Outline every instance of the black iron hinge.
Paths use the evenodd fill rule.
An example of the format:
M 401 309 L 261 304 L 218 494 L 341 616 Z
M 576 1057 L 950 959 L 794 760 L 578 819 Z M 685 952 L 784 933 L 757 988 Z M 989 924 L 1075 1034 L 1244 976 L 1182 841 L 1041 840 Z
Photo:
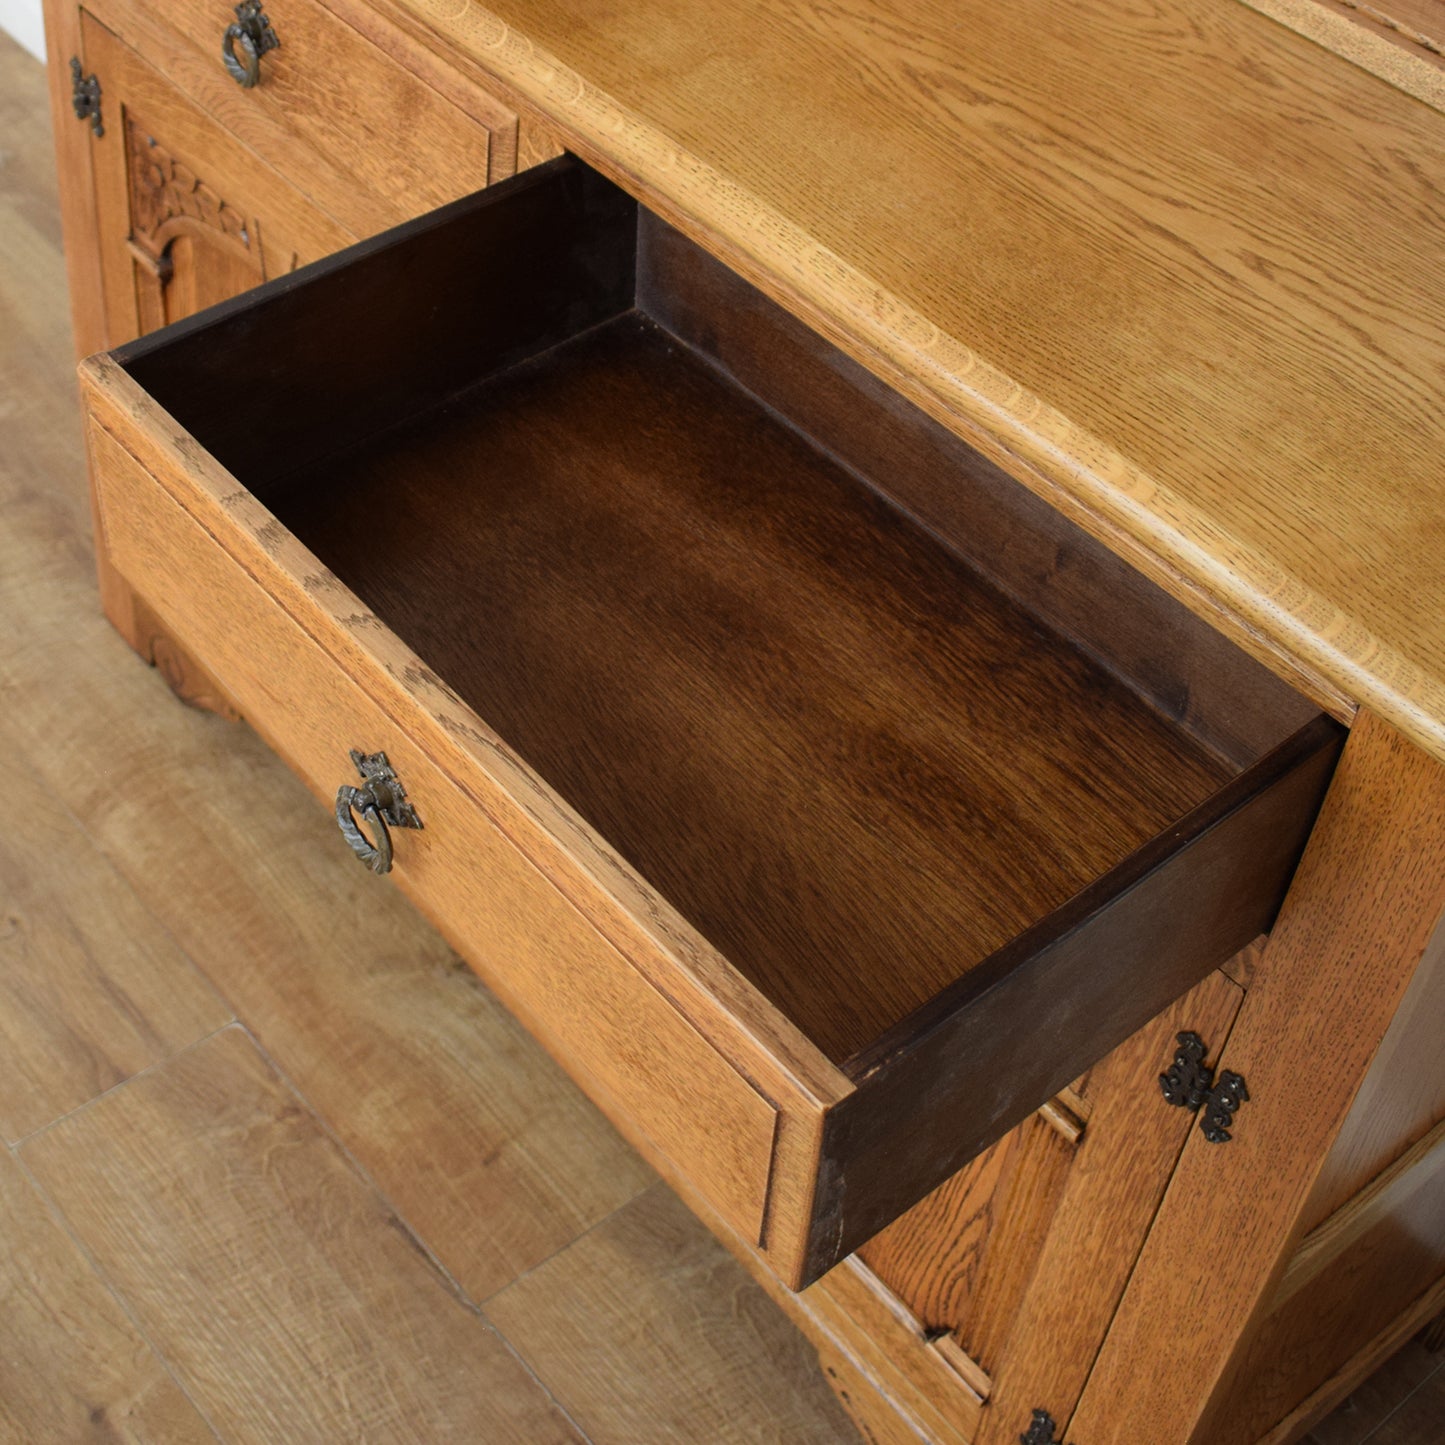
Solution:
M 1173 1063 L 1167 1071 L 1159 1076 L 1161 1090 L 1167 1102 L 1197 1114 L 1203 1108 L 1199 1124 L 1206 1140 L 1212 1143 L 1225 1143 L 1231 1140 L 1230 1128 L 1240 1107 L 1250 1097 L 1243 1076 L 1231 1070 L 1223 1070 L 1216 1079 L 1213 1069 L 1203 1063 L 1208 1049 L 1196 1032 L 1186 1031 L 1177 1035 L 1178 1046 Z
M 1032 1421 L 1028 1431 L 1019 1437 L 1020 1445 L 1063 1445 L 1055 1437 L 1056 1423 L 1047 1410 L 1035 1409 L 1032 1413 Z
M 74 57 L 69 61 L 73 84 L 72 100 L 76 118 L 89 121 L 96 138 L 105 135 L 101 115 L 101 85 L 97 75 L 84 76 L 81 61 Z

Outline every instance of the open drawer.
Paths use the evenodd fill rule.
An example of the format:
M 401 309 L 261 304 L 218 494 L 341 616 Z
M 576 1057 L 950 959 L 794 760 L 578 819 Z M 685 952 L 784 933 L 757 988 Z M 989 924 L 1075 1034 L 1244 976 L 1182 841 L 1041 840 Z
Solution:
M 564 157 L 83 366 L 104 543 L 118 569 L 320 795 L 359 782 L 347 752 L 386 753 L 424 827 L 392 834 L 397 880 L 624 1130 L 669 1160 L 796 1288 L 815 1279 L 1272 923 L 1326 786 L 1342 733 L 1334 723 L 1010 479 L 594 172 Z

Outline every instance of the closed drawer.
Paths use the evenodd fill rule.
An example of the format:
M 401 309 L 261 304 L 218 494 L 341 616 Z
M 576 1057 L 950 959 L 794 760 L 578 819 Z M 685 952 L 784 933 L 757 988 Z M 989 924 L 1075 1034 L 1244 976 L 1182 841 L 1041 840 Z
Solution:
M 245 43 L 226 32 L 240 23 L 235 6 L 222 0 L 95 1 L 96 14 L 218 120 L 228 132 L 311 197 L 312 201 L 358 236 L 370 235 L 476 190 L 515 169 L 517 115 L 483 89 L 438 66 L 434 58 L 370 12 L 366 17 L 372 36 L 364 35 L 315 0 L 285 0 L 261 7 L 276 45 L 257 56 L 255 85 L 243 87 L 226 70 L 222 48 L 245 60 Z M 445 94 L 428 79 L 444 81 Z
M 593 171 L 565 158 L 85 365 L 102 521 L 115 564 L 322 795 L 348 780 L 350 747 L 390 754 L 427 826 L 396 835 L 396 876 L 620 1122 L 659 1148 L 799 1288 L 853 1250 L 1272 923 L 1339 751 L 1336 725 Z M 646 1023 L 632 1031 L 584 1021 L 592 977 Z

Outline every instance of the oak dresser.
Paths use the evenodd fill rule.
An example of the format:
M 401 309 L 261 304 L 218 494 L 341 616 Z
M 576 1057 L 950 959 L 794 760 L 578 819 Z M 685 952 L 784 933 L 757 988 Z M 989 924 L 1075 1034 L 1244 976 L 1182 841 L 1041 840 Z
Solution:
M 1445 363 L 1445 75 L 1429 37 L 1302 0 L 1024 3 L 500 0 L 47 0 L 47 37 L 104 609 L 185 699 L 249 722 L 335 812 L 340 846 L 397 883 L 792 1315 L 868 1439 L 982 1445 L 1241 1445 L 1294 1440 L 1445 1302 L 1445 479 L 1440 462 Z

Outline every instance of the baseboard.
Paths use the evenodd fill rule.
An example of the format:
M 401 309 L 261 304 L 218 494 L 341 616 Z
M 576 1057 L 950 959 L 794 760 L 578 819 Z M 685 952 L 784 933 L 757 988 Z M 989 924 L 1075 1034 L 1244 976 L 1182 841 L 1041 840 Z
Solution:
M 22 47 L 41 60 L 45 60 L 45 43 L 41 0 L 0 0 L 0 29 L 12 36 Z

